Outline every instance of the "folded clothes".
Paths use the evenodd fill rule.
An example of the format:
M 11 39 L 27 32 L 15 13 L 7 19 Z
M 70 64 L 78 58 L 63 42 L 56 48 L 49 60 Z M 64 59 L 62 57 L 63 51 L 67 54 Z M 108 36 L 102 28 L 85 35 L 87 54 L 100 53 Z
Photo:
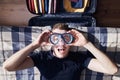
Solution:
M 88 4 L 88 0 L 83 0 L 85 1 L 81 0 L 77 1 L 79 2 L 72 2 L 69 0 L 64 0 L 64 7 L 67 12 L 82 12 L 80 13 L 84 12 Z
M 71 6 L 74 8 L 83 8 L 84 0 L 71 0 Z
M 90 11 L 96 8 L 96 0 L 92 0 L 92 3 L 91 0 L 26 0 L 28 9 L 31 13 L 37 14 L 41 15 L 39 14 L 54 14 L 52 13 L 56 14 L 54 13 L 59 13 L 74 12 L 78 12 L 83 13 L 85 10 Z M 85 9 L 88 8 L 89 7 L 89 9 Z

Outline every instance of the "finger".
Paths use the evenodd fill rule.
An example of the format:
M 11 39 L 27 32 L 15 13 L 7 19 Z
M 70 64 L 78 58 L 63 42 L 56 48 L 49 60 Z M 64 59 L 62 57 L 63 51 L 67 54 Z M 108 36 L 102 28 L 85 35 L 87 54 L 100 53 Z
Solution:
M 50 34 L 52 32 L 49 30 L 45 30 L 40 34 L 42 35 L 46 34 Z
M 45 42 L 43 42 L 43 45 L 48 46 L 53 46 L 53 44 Z
M 51 33 L 51 31 L 50 30 L 46 30 L 42 32 L 42 36 L 46 37 L 50 35 Z
M 68 44 L 68 46 L 74 46 L 74 43 L 70 43 L 72 44 Z
M 75 32 L 71 30 L 66 33 L 68 33 L 72 34 L 74 38 L 76 36 Z

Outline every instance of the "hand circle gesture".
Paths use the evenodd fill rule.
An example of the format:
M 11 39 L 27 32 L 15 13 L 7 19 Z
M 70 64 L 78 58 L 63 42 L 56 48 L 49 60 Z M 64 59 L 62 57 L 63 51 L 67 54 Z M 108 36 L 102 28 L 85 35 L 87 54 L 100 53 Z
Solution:
M 82 33 L 74 29 L 71 30 L 67 33 L 71 33 L 73 35 L 74 39 L 73 43 L 72 43 L 69 45 L 76 46 L 83 46 L 88 43 L 88 41 Z

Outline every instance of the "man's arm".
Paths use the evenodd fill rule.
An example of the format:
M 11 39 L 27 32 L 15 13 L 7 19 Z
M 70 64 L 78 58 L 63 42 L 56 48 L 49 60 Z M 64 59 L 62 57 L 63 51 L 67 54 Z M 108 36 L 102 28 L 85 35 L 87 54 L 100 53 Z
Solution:
M 24 69 L 31 67 L 35 66 L 34 65 L 33 61 L 32 60 L 28 55 L 33 51 L 40 46 L 41 46 L 42 43 L 47 44 L 47 41 L 44 41 L 48 39 L 44 39 L 44 35 L 45 36 L 47 37 L 49 33 L 48 29 L 47 31 L 42 32 L 35 41 L 30 44 L 24 48 L 19 51 L 15 53 L 3 63 L 3 68 L 9 71 L 14 71 Z
M 35 49 L 33 45 L 31 44 L 27 46 L 21 50 L 15 53 L 13 54 L 15 55 L 13 55 L 9 58 L 3 63 L 3 68 L 9 71 L 13 71 L 27 68 L 28 67 L 32 67 L 34 65 L 33 62 L 29 56 L 28 58 L 29 53 L 31 52 Z
M 106 53 L 104 53 L 98 49 L 90 42 L 89 42 L 83 46 L 93 54 L 95 58 L 91 59 L 90 63 L 88 64 L 88 68 L 91 70 L 95 71 L 109 74 L 113 74 L 117 72 L 118 70 L 117 66 L 104 54 Z
M 116 73 L 118 70 L 117 66 L 104 54 L 106 53 L 104 53 L 98 49 L 90 42 L 85 38 L 83 34 L 78 31 L 73 29 L 74 30 L 69 31 L 69 33 L 74 34 L 72 35 L 76 38 L 75 41 L 70 45 L 77 46 L 83 46 L 84 47 L 92 53 L 90 54 L 93 54 L 95 58 L 92 59 L 91 58 L 90 63 L 88 63 L 88 68 L 94 71 L 101 72 L 105 73 L 112 74 Z

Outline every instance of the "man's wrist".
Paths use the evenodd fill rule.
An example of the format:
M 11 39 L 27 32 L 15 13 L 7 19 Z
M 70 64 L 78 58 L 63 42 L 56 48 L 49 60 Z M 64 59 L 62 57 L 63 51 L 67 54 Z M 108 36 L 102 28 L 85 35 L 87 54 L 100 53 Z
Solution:
M 39 46 L 40 45 L 36 44 L 34 42 L 30 44 L 33 49 L 37 49 Z
M 83 47 L 85 47 L 87 49 L 93 45 L 89 40 Z

